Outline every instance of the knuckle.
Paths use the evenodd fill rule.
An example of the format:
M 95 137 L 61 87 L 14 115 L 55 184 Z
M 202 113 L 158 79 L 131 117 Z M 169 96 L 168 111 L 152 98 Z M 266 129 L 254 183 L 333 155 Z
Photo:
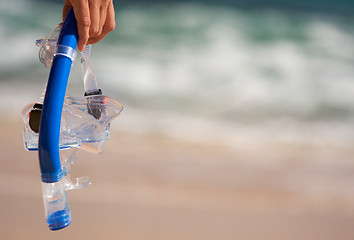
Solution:
M 102 3 L 103 6 L 108 6 L 111 2 L 113 0 L 103 0 Z
M 78 24 L 84 27 L 90 27 L 91 23 L 91 22 L 89 17 L 85 17 L 81 19 L 78 21 Z
M 110 23 L 106 25 L 106 29 L 110 32 L 114 30 L 116 26 L 115 22 L 113 21 L 114 22 L 110 22 Z
M 96 36 L 100 35 L 101 32 L 99 28 L 97 27 L 95 27 L 91 29 L 90 34 L 92 36 Z

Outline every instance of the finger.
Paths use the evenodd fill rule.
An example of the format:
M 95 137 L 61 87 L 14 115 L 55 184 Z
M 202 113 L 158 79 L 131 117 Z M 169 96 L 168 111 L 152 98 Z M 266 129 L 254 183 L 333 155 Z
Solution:
M 91 23 L 90 20 L 90 14 L 88 2 L 84 0 L 80 0 L 78 1 L 74 1 L 73 4 L 74 11 L 77 22 L 77 26 L 78 30 L 79 38 L 77 46 L 79 50 L 79 51 L 83 51 L 85 46 L 86 45 L 89 38 L 89 31 Z
M 110 2 L 110 3 L 107 10 L 107 16 L 102 32 L 99 36 L 95 37 L 89 39 L 88 44 L 93 44 L 98 42 L 104 38 L 107 34 L 114 30 L 116 24 L 115 21 L 115 16 L 114 7 L 112 2 Z
M 68 13 L 72 6 L 70 1 L 69 0 L 65 0 L 63 8 L 62 20 L 64 21 Z
M 90 16 L 91 24 L 89 34 L 90 37 L 94 37 L 99 36 L 102 30 L 102 28 L 100 28 L 100 8 L 99 1 L 94 0 L 90 0 L 89 3 L 90 12 Z
M 100 17 L 99 26 L 101 31 L 99 35 L 100 35 L 103 30 L 103 28 L 105 24 L 107 15 L 108 7 L 109 5 L 108 4 L 104 6 L 101 6 L 100 11 Z
M 103 30 L 103 26 L 104 26 L 106 22 L 107 14 L 108 10 L 110 10 L 109 7 L 111 3 L 112 5 L 112 0 L 107 0 L 101 3 L 100 14 L 100 26 L 101 30 Z

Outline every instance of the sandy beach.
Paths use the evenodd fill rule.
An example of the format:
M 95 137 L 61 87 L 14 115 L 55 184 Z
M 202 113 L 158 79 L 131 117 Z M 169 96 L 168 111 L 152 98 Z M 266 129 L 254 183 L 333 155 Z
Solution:
M 354 239 L 354 191 L 352 185 L 354 178 L 354 163 L 349 161 L 354 152 L 347 149 L 336 149 L 305 146 L 277 146 L 265 152 L 259 152 L 249 149 L 229 149 L 214 145 L 190 144 L 163 138 L 131 135 L 114 132 L 102 155 L 80 152 L 79 160 L 72 168 L 72 176 L 89 175 L 93 180 L 93 185 L 85 189 L 69 192 L 68 196 L 71 207 L 73 223 L 67 228 L 57 232 L 52 232 L 47 228 L 44 218 L 39 171 L 36 152 L 26 152 L 23 147 L 22 138 L 22 122 L 0 123 L 1 132 L 0 191 L 1 203 L 0 207 L 1 221 L 0 227 L 1 239 L 124 239 L 128 240 L 143 239 L 244 239 L 313 239 Z

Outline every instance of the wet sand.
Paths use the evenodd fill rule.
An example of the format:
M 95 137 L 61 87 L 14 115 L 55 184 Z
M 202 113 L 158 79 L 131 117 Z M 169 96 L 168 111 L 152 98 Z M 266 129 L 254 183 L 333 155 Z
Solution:
M 94 184 L 85 189 L 68 192 L 73 222 L 68 228 L 55 232 L 50 232 L 45 223 L 41 195 L 41 188 L 37 156 L 36 152 L 26 152 L 23 147 L 22 138 L 22 122 L 2 122 L 0 129 L 1 134 L 0 189 L 1 239 L 124 239 L 165 240 L 184 239 L 261 239 L 265 240 L 288 239 L 332 239 L 354 239 L 354 150 L 335 147 L 277 143 L 259 146 L 231 149 L 221 146 L 199 143 L 185 143 L 161 137 L 139 136 L 114 132 L 102 155 L 96 155 L 80 151 L 78 162 L 72 168 L 72 176 L 89 175 L 93 180 Z

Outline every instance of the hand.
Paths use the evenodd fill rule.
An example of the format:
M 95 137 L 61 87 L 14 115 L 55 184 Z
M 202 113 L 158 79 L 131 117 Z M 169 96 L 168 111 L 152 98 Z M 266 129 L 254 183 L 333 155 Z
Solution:
M 79 51 L 83 51 L 86 44 L 93 44 L 98 42 L 104 38 L 108 33 L 114 30 L 115 26 L 115 15 L 113 3 L 113 0 L 65 0 L 63 11 L 63 22 L 71 7 L 73 7 L 77 23 L 79 37 L 77 46 Z

